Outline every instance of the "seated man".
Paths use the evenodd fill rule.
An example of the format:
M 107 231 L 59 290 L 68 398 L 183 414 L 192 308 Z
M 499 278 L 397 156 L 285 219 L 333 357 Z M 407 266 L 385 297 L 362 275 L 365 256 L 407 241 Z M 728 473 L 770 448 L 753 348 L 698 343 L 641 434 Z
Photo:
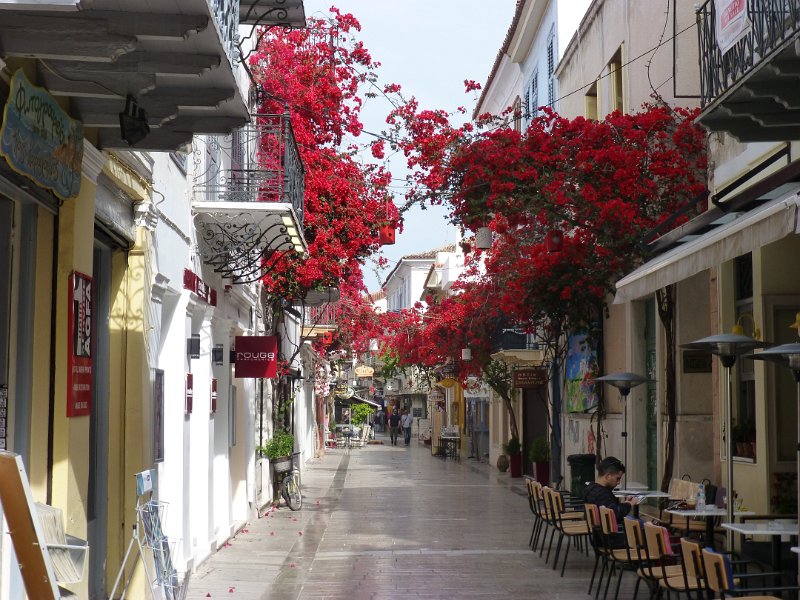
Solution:
M 614 511 L 618 524 L 622 527 L 622 519 L 632 511 L 633 506 L 639 503 L 640 499 L 635 496 L 629 496 L 621 502 L 614 494 L 613 489 L 618 486 L 625 471 L 625 467 L 619 459 L 609 456 L 602 460 L 597 467 L 598 474 L 595 481 L 588 485 L 584 493 L 584 502 L 610 508 Z M 626 546 L 625 537 L 622 530 L 609 540 L 613 548 L 622 548 Z

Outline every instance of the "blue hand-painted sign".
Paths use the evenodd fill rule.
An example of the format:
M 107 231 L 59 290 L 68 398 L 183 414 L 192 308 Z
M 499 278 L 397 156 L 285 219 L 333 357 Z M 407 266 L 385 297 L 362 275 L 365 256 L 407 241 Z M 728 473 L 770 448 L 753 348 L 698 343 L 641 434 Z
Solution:
M 58 105 L 55 100 L 45 89 L 34 86 L 26 78 L 21 68 L 13 76 L 0 130 L 0 153 L 7 161 L 13 170 L 27 177 L 40 186 L 50 190 L 64 200 L 78 195 L 81 182 L 81 168 L 83 153 L 83 123 L 70 118 Z

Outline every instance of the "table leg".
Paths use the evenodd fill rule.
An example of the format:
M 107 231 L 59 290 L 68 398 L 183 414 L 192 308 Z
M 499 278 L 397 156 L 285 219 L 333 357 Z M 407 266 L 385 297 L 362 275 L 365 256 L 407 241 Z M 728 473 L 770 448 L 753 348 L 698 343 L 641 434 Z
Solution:
M 713 550 L 715 550 L 714 537 L 714 525 L 715 517 L 711 516 L 705 516 L 706 523 L 705 540 L 705 544 Z M 733 548 L 730 548 L 729 551 L 733 552 Z

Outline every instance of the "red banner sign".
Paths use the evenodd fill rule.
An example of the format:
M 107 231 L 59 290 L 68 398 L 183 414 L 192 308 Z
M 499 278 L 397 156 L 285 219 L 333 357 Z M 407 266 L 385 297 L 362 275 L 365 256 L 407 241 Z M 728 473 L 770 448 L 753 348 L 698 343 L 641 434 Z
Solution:
M 277 336 L 236 336 L 235 341 L 236 346 L 235 353 L 235 378 L 277 378 Z
M 67 355 L 67 417 L 91 415 L 92 404 L 93 356 L 92 339 L 93 317 L 93 282 L 91 277 L 74 271 L 70 277 L 68 295 L 68 337 L 69 347 Z
M 185 401 L 185 413 L 189 414 L 192 413 L 193 407 L 193 373 L 187 373 L 186 376 Z
M 185 269 L 183 279 L 184 289 L 191 291 L 202 299 L 211 306 L 217 306 L 217 292 L 206 283 L 196 274 L 189 269 Z

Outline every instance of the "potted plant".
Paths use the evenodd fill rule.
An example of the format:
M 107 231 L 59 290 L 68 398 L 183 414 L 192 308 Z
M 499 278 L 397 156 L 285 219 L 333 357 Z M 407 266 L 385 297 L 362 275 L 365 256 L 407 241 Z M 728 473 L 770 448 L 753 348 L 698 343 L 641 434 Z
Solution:
M 291 460 L 294 449 L 294 438 L 292 434 L 287 431 L 282 429 L 277 429 L 273 435 L 260 449 L 261 454 L 267 457 L 272 465 L 275 472 L 279 472 L 288 471 L 291 467 Z
M 500 454 L 497 459 L 496 466 L 500 472 L 506 472 L 509 467 L 509 460 L 507 454 Z
M 534 475 L 536 480 L 544 485 L 549 484 L 550 464 L 550 446 L 546 437 L 542 436 L 534 439 L 529 452 L 529 457 L 533 464 L 534 470 Z
M 508 456 L 510 469 L 510 477 L 522 477 L 522 460 L 521 445 L 518 438 L 512 436 L 503 447 L 505 454 Z

